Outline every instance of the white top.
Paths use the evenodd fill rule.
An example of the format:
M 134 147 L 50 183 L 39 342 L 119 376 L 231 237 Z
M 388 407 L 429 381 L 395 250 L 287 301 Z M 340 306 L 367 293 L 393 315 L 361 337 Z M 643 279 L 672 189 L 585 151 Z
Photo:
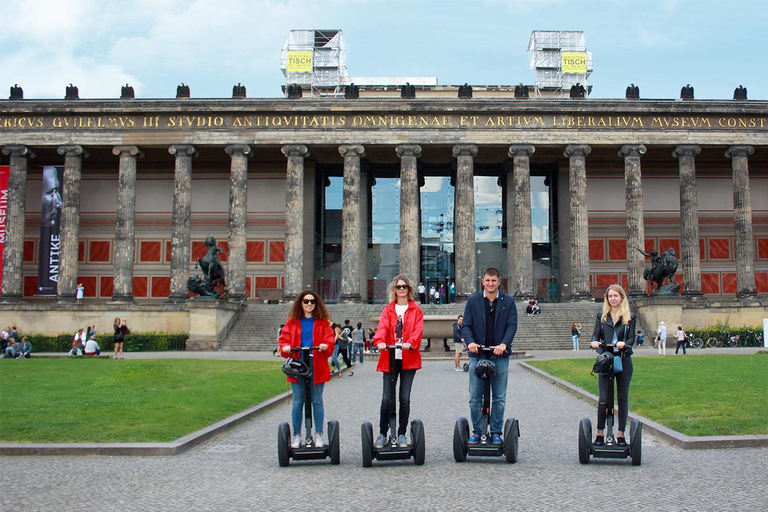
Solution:
M 85 344 L 85 352 L 88 353 L 94 353 L 98 350 L 100 350 L 100 348 L 97 342 L 93 339 L 89 339 Z
M 408 307 L 408 305 L 403 305 L 395 304 L 395 307 L 396 313 L 399 317 L 404 315 Z
M 662 325 L 660 325 L 658 331 L 659 336 L 661 340 L 666 340 L 667 336 L 667 330 L 666 326 Z
M 426 289 L 427 288 L 423 285 L 419 285 L 418 289 L 418 293 L 423 294 L 421 293 L 425 293 Z

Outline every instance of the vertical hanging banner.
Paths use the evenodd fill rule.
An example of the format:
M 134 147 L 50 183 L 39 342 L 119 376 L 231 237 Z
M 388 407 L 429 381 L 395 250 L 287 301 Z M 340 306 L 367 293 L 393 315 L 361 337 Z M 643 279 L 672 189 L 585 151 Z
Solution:
M 41 231 L 39 257 L 38 280 L 37 295 L 56 295 L 59 275 L 61 250 L 60 227 L 62 203 L 60 188 L 63 181 L 64 166 L 45 166 L 43 170 L 41 212 Z
M 8 202 L 8 187 L 10 170 L 10 166 L 0 166 L 0 287 L 2 283 L 3 253 L 6 236 L 6 222 Z

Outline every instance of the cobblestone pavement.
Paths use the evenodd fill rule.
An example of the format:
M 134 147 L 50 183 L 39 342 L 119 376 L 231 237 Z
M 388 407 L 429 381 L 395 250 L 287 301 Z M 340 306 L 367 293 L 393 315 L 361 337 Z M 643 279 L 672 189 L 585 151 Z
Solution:
M 68 510 L 108 511 L 309 510 L 607 510 L 635 508 L 641 510 L 765 510 L 765 449 L 687 451 L 672 447 L 644 434 L 642 466 L 631 466 L 628 460 L 600 460 L 581 466 L 577 456 L 577 433 L 580 417 L 595 418 L 595 408 L 511 363 L 507 413 L 520 421 L 521 437 L 518 463 L 509 465 L 500 458 L 471 458 L 460 465 L 452 459 L 452 432 L 457 416 L 467 416 L 467 374 L 454 372 L 451 361 L 428 361 L 416 377 L 412 395 L 412 418 L 422 418 L 426 432 L 426 465 L 419 467 L 408 461 L 374 463 L 374 468 L 361 468 L 360 424 L 366 419 L 376 425 L 383 381 L 372 360 L 356 367 L 355 376 L 331 380 L 325 391 L 326 419 L 339 419 L 342 464 L 334 467 L 327 462 L 298 462 L 285 469 L 277 466 L 276 439 L 278 422 L 290 420 L 290 402 L 271 408 L 251 421 L 191 451 L 174 457 L 80 457 L 38 456 L 0 457 L 0 511 Z

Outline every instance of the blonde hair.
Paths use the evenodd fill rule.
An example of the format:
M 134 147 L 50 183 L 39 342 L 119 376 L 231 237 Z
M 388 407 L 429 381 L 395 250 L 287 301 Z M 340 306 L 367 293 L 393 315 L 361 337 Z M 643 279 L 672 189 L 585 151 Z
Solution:
M 608 293 L 613 290 L 619 293 L 621 297 L 621 301 L 618 307 L 619 315 L 624 325 L 627 325 L 630 321 L 630 311 L 626 293 L 624 289 L 619 284 L 612 284 L 605 291 L 603 308 L 602 321 L 607 321 L 608 316 L 611 311 L 611 307 L 608 298 Z M 614 323 L 618 319 L 613 319 Z
M 397 275 L 391 282 L 388 287 L 388 302 L 395 302 L 396 298 L 395 287 L 398 281 L 404 281 L 408 286 L 408 301 L 414 300 L 414 288 L 412 283 L 406 276 L 402 275 Z

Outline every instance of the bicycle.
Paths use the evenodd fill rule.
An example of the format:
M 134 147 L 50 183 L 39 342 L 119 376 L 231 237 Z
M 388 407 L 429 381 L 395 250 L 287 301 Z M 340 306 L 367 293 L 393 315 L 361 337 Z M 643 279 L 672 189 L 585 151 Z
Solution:
M 713 336 L 707 339 L 706 344 L 707 348 L 711 348 L 722 347 L 726 345 L 729 347 L 735 347 L 739 345 L 740 335 L 734 335 L 729 331 L 724 331 L 719 332 L 716 336 Z
M 747 328 L 744 342 L 744 346 L 749 347 L 764 347 L 764 339 L 762 334 L 758 331 L 752 331 Z
M 703 348 L 704 344 L 703 339 L 699 336 L 695 334 L 690 334 L 686 336 L 686 342 L 688 347 L 692 348 L 699 349 Z

